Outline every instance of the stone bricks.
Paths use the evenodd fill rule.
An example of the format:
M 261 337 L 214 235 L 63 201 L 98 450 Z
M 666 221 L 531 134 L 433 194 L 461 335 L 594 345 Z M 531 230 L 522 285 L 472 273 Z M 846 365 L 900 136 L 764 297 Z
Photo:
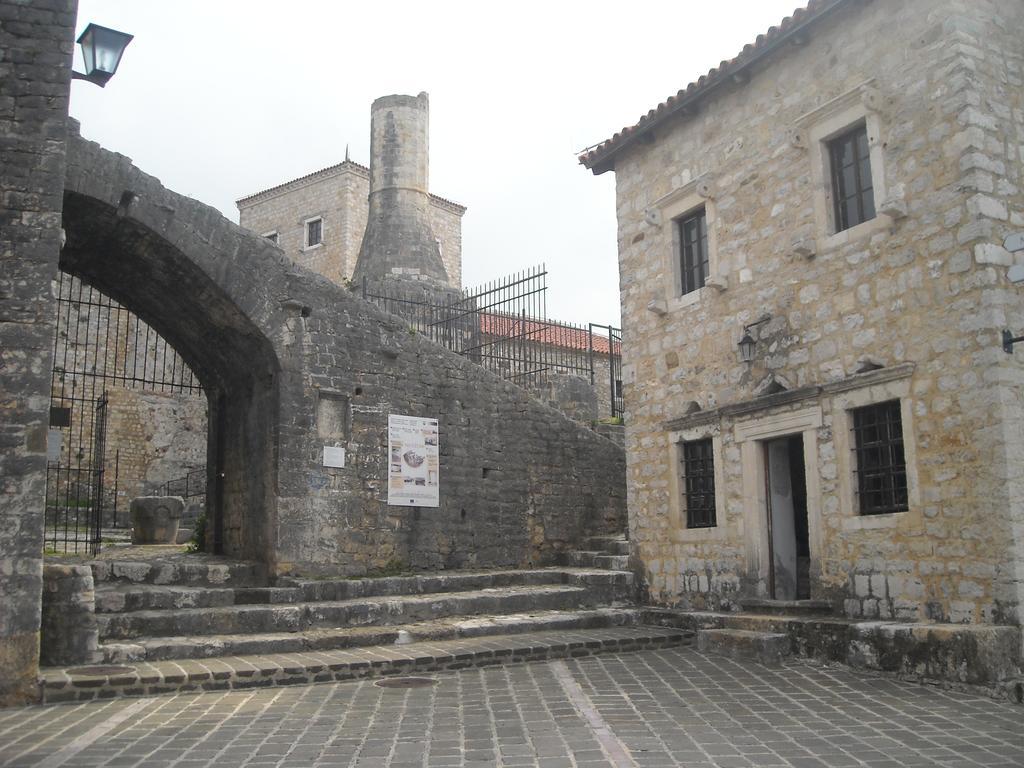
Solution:
M 521 389 L 417 335 L 342 288 L 295 265 L 264 239 L 232 225 L 198 203 L 165 190 L 159 183 L 96 145 L 75 137 L 69 156 L 66 262 L 98 288 L 146 305 L 204 382 L 209 381 L 210 421 L 223 440 L 219 461 L 223 472 L 223 512 L 210 523 L 228 555 L 266 561 L 277 573 L 364 573 L 396 561 L 414 569 L 551 564 L 585 535 L 623 530 L 622 453 L 613 443 L 539 403 Z M 387 414 L 432 415 L 440 420 L 441 506 L 435 510 L 387 506 Z M 330 417 L 344 431 L 330 440 L 347 448 L 346 468 L 322 467 L 323 441 L 316 420 L 323 397 L 345 406 L 350 418 Z M 98 256 L 114 248 L 133 254 L 113 273 Z M 114 214 L 125 189 L 135 191 L 139 200 L 121 217 Z M 176 256 L 154 271 L 141 268 L 168 250 Z
M 241 199 L 237 201 L 240 225 L 260 234 L 277 232 L 279 246 L 295 261 L 342 286 L 351 279 L 368 218 L 369 168 L 353 161 L 346 160 L 339 164 Z M 461 220 L 466 210 L 464 206 L 434 195 L 429 195 L 427 213 L 431 228 L 439 241 L 440 254 L 452 285 L 461 286 L 462 266 Z M 303 222 L 315 216 L 323 216 L 323 246 L 305 250 L 303 240 Z
M 623 314 L 630 534 L 653 601 L 693 608 L 735 608 L 738 598 L 772 594 L 763 452 L 770 439 L 801 434 L 807 478 L 810 597 L 829 599 L 852 616 L 1019 625 L 1024 604 L 1024 479 L 1018 469 L 1024 444 L 1024 385 L 1019 354 L 1003 354 L 999 335 L 1024 328 L 1024 300 L 1006 270 L 1024 257 L 1004 250 L 1002 240 L 1024 221 L 1024 164 L 1020 155 L 1022 91 L 1006 84 L 1020 79 L 1024 57 L 1012 30 L 1024 24 L 1021 4 L 1010 0 L 894 0 L 882 4 L 842 3 L 819 18 L 799 45 L 777 49 L 730 83 L 720 71 L 707 78 L 698 106 L 684 115 L 685 90 L 616 141 L 622 148 L 588 162 L 616 174 Z M 907 511 L 860 515 L 851 411 L 890 400 L 899 400 L 910 491 Z M 839 232 L 832 222 L 827 141 L 858 123 L 865 125 L 878 216 Z M 713 439 L 717 528 L 687 529 L 678 443 Z M 710 276 L 723 282 L 680 295 L 677 219 L 703 206 L 707 217 Z M 736 344 L 748 329 L 756 343 L 753 361 L 742 362 Z
M 56 309 L 49 283 L 57 271 L 64 178 L 64 154 L 75 8 L 74 0 L 33 3 L 0 3 L 0 191 L 3 195 L 0 221 L 0 426 L 0 586 L 0 705 L 29 702 L 37 698 L 36 672 L 42 586 L 42 513 L 45 491 L 45 437 L 48 420 L 48 391 Z

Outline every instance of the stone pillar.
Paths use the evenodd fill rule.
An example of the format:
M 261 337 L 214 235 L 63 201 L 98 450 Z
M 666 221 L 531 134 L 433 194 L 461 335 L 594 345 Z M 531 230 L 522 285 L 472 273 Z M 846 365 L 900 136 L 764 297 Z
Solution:
M 39 700 L 38 667 L 48 415 L 56 307 L 50 285 L 58 270 L 65 171 L 67 120 L 76 7 L 76 0 L 34 0 L 30 3 L 0 0 L 0 144 L 4 148 L 0 168 L 0 457 L 0 707 Z
M 353 278 L 358 285 L 364 277 L 374 280 L 397 277 L 448 286 L 448 276 L 441 257 L 436 237 L 429 223 L 428 212 L 428 95 L 424 91 L 417 96 L 391 95 L 378 98 L 371 107 L 371 142 L 369 215 Z
M 90 566 L 78 565 L 45 565 L 43 576 L 45 584 L 42 603 L 41 648 L 41 663 L 50 666 L 67 666 L 92 663 L 97 660 L 98 641 L 98 627 L 95 611 L 95 595 L 93 575 Z

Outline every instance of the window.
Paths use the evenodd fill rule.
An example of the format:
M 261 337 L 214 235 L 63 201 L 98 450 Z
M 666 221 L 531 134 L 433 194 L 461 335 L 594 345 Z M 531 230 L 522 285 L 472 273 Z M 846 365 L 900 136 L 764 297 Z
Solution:
M 852 410 L 855 445 L 857 486 L 860 515 L 884 514 L 908 510 L 908 497 L 907 474 L 903 441 L 900 400 L 893 400 Z
M 875 217 L 875 209 L 868 138 L 866 125 L 862 124 L 828 141 L 828 150 L 831 174 L 835 232 L 843 231 Z
M 712 438 L 682 443 L 682 471 L 687 520 L 687 528 L 710 528 L 716 526 L 714 467 Z
M 323 225 L 323 219 L 319 217 L 305 221 L 305 248 L 311 248 L 322 244 Z
M 685 294 L 695 291 L 704 286 L 709 270 L 706 213 L 704 207 L 699 210 L 683 217 L 678 220 L 680 251 L 681 294 Z
M 279 242 L 278 237 L 278 231 L 272 231 L 263 234 L 262 237 L 276 244 Z

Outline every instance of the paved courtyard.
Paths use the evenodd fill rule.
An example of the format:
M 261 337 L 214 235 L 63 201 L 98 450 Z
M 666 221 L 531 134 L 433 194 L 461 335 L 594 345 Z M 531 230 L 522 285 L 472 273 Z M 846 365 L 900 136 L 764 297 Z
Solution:
M 392 767 L 521 766 L 600 768 L 788 766 L 792 768 L 952 766 L 1024 767 L 1024 708 L 1007 703 L 797 662 L 778 669 L 734 661 L 681 648 L 438 673 L 434 686 L 384 689 L 369 681 L 107 701 L 0 711 L 0 764 L 7 766 L 143 766 L 147 768 L 388 766 Z

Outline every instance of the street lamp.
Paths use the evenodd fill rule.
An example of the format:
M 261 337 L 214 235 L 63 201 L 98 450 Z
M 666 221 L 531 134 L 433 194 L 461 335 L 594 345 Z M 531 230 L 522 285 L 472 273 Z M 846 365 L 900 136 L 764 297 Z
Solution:
M 77 41 L 81 47 L 86 71 L 84 74 L 73 71 L 71 78 L 85 80 L 103 88 L 115 73 L 126 46 L 133 39 L 132 35 L 90 23 L 83 32 Z

